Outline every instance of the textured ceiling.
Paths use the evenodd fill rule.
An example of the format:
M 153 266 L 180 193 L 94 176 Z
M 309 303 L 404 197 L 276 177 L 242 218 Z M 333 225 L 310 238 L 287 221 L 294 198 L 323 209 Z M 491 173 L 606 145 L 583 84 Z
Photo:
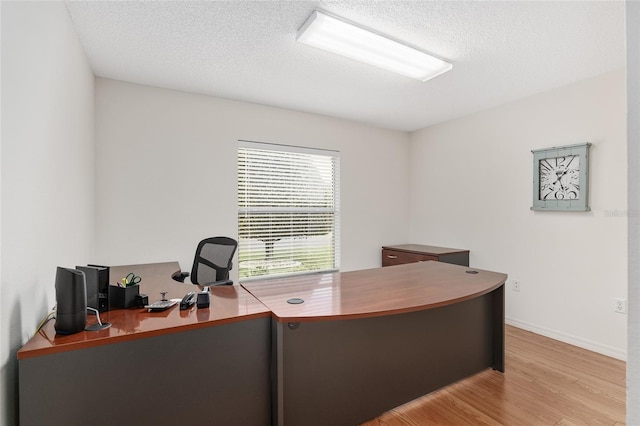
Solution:
M 625 65 L 624 6 L 623 1 L 587 2 L 536 2 L 380 1 L 243 1 L 161 2 L 77 1 L 67 2 L 67 8 L 96 76 L 333 116 L 399 130 L 411 131 L 620 68 Z M 296 32 L 314 9 L 323 10 L 374 29 L 451 61 L 455 65 L 452 71 L 424 83 L 309 47 L 295 41 Z

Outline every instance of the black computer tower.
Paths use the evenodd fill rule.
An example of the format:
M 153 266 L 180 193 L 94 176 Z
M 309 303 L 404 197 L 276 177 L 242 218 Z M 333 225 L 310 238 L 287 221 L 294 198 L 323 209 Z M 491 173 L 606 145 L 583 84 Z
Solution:
M 85 273 L 87 285 L 87 306 L 96 309 L 100 312 L 104 312 L 110 310 L 109 291 L 109 268 L 105 266 L 95 265 L 89 265 L 87 266 L 78 266 L 77 269 L 82 271 Z

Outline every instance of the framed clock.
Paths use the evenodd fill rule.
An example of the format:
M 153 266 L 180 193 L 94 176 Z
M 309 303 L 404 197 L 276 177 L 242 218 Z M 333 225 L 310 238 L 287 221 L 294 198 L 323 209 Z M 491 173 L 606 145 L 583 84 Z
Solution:
M 553 211 L 589 211 L 588 197 L 589 163 L 589 149 L 592 143 L 584 143 L 536 150 L 532 150 L 533 156 L 533 205 L 530 210 Z

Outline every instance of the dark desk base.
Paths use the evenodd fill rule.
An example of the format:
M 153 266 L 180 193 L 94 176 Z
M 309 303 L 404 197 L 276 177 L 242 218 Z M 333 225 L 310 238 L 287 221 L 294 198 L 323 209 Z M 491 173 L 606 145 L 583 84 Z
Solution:
M 271 413 L 270 384 L 270 318 L 260 318 L 234 323 L 175 333 L 20 360 L 19 365 L 20 399 L 20 425 L 189 425 L 209 424 L 232 425 L 269 425 Z
M 379 415 L 388 410 L 487 368 L 504 371 L 504 285 L 493 292 L 478 298 L 439 308 L 397 315 L 351 320 L 295 323 L 272 323 L 273 355 L 275 360 L 274 407 L 274 425 L 355 425 Z

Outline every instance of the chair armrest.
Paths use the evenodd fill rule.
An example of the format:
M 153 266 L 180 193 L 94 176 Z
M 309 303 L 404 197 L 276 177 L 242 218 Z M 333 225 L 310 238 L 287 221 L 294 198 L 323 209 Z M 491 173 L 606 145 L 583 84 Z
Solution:
M 231 280 L 218 280 L 220 281 L 216 281 L 204 284 L 205 287 L 220 286 L 229 285 L 233 285 L 233 281 Z
M 185 278 L 189 277 L 190 274 L 187 272 L 178 271 L 174 273 L 171 276 L 173 280 L 184 283 Z

